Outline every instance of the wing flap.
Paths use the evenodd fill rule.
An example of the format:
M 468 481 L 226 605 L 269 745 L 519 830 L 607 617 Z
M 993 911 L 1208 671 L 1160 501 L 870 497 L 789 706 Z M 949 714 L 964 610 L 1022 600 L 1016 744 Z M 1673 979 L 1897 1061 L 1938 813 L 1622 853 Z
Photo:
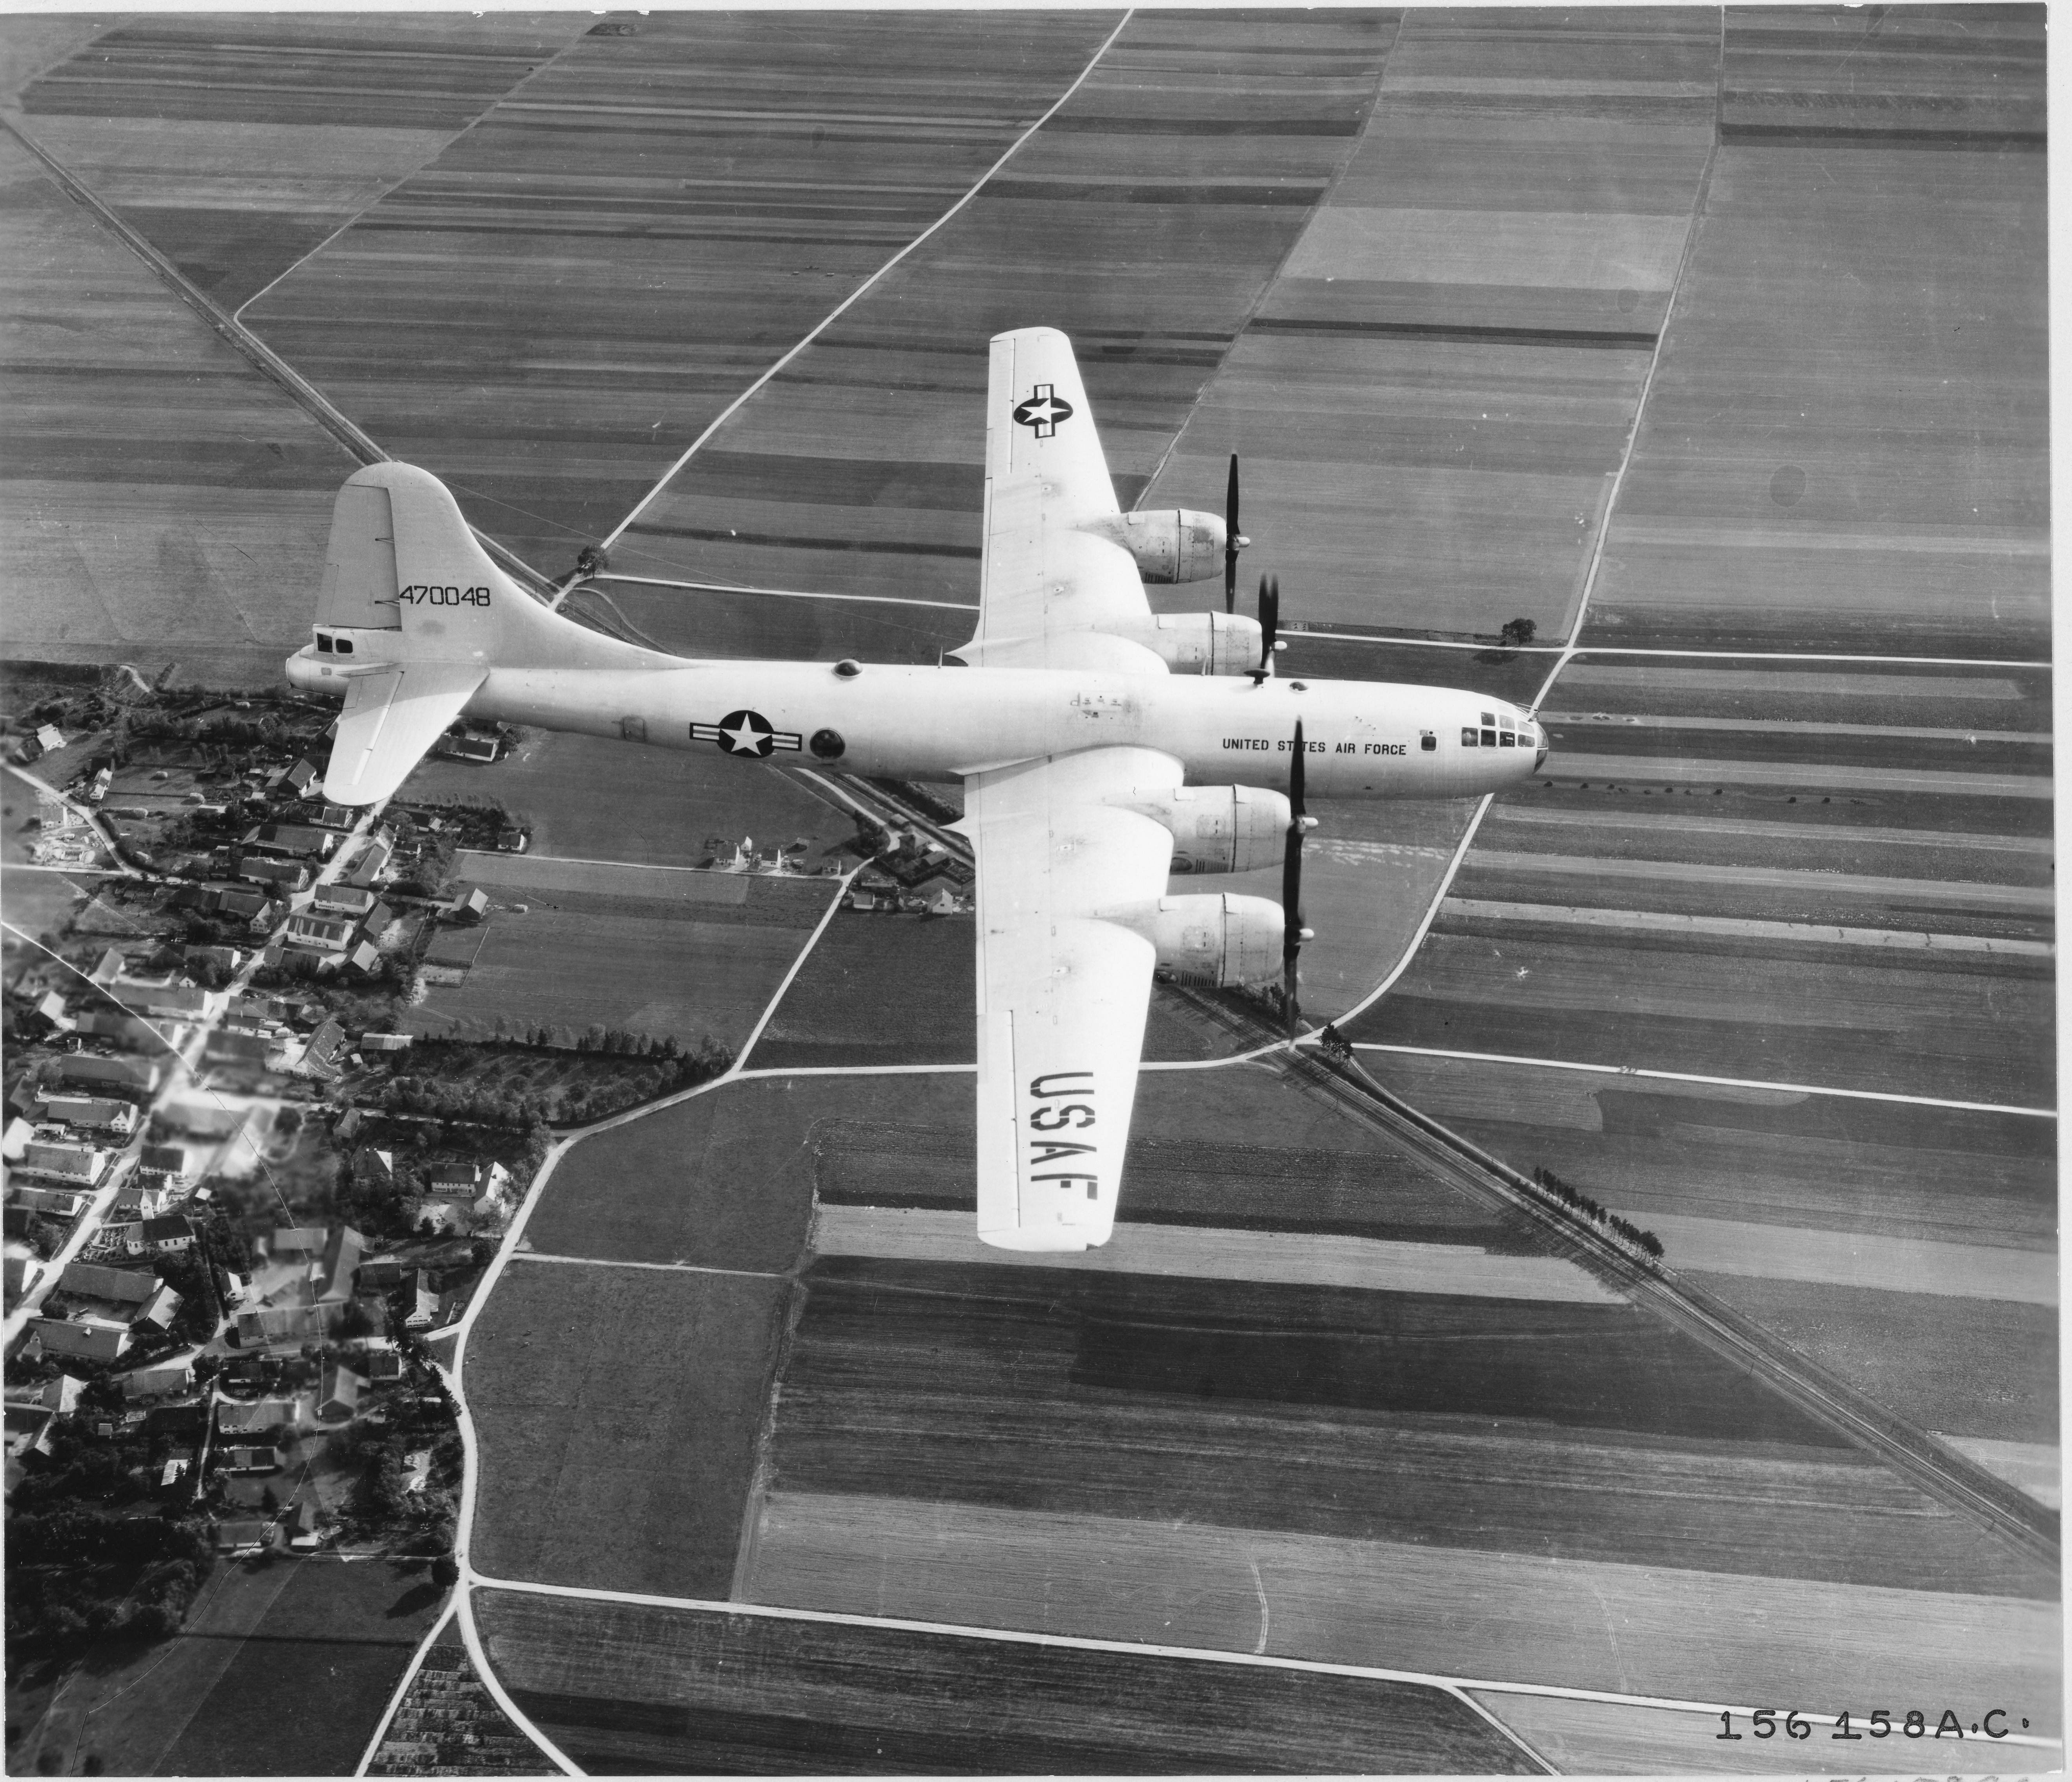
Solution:
M 323 784 L 328 801 L 349 807 L 371 805 L 393 794 L 487 678 L 487 669 L 479 665 L 440 663 L 410 663 L 352 676 Z

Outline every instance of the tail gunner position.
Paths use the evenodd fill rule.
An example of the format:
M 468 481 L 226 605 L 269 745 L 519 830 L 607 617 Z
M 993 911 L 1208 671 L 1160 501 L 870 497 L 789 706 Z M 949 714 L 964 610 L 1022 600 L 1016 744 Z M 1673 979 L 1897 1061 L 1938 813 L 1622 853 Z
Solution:
M 977 871 L 978 1233 L 1002 1248 L 1076 1250 L 1111 1235 L 1153 970 L 1209 985 L 1286 979 L 1292 1025 L 1301 836 L 1304 797 L 1454 798 L 1498 791 L 1527 779 L 1545 756 L 1546 739 L 1528 714 L 1483 695 L 1413 685 L 1292 679 L 1274 673 L 1278 589 L 1262 586 L 1261 622 L 1235 615 L 1236 466 L 1226 515 L 1120 512 L 1069 340 L 1054 329 L 999 335 L 992 341 L 980 608 L 976 635 L 940 667 L 684 659 L 603 636 L 548 609 L 495 567 L 444 486 L 422 469 L 385 462 L 356 471 L 339 494 L 312 644 L 287 660 L 291 683 L 345 702 L 323 788 L 331 802 L 362 806 L 392 795 L 438 737 L 460 715 L 870 775 L 961 782 Z M 1284 903 L 1234 894 L 1168 895 L 1169 875 L 1241 871 L 1282 864 Z M 1143 582 L 1205 579 L 1223 567 L 1225 611 L 1154 615 Z

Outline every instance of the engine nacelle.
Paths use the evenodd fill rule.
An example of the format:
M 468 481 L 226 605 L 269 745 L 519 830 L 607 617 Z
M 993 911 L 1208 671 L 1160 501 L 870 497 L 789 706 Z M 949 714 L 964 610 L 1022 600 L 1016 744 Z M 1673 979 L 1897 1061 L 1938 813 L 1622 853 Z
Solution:
M 1125 512 L 1087 526 L 1086 529 L 1111 538 L 1131 553 L 1144 581 L 1162 585 L 1208 579 L 1222 573 L 1227 537 L 1225 521 L 1214 514 L 1179 509 Z
M 1102 628 L 1148 648 L 1176 673 L 1231 676 L 1250 673 L 1260 665 L 1264 633 L 1256 620 L 1242 615 L 1214 612 L 1152 615 L 1128 624 L 1110 623 Z
M 1108 800 L 1151 817 L 1171 832 L 1174 844 L 1170 870 L 1176 874 L 1233 873 L 1273 866 L 1281 862 L 1292 813 L 1289 799 L 1278 792 L 1249 787 L 1182 787 L 1136 792 Z
M 1130 928 L 1153 942 L 1160 969 L 1178 981 L 1219 987 L 1264 982 L 1277 978 L 1283 970 L 1284 915 L 1279 904 L 1268 899 L 1235 894 L 1170 896 L 1102 912 L 1102 918 Z

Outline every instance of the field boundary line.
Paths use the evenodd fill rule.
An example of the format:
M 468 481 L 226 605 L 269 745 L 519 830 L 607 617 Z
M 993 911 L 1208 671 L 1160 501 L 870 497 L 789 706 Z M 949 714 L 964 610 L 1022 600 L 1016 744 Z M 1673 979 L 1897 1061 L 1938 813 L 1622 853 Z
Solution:
M 546 862 L 558 865 L 596 866 L 639 871 L 701 874 L 718 877 L 764 879 L 812 883 L 827 882 L 824 874 L 760 873 L 717 868 L 530 853 L 512 853 L 500 850 L 464 848 L 454 850 L 456 860 L 467 855 L 491 860 L 502 859 Z M 499 887 L 516 891 L 553 888 L 511 885 Z
M 1783 1093 L 1832 1097 L 1964 1111 L 2055 1120 L 2058 1116 L 2057 1109 L 1978 1102 L 1860 1089 L 1682 1072 L 1652 1068 L 1566 1060 L 1373 1042 L 1352 1042 L 1354 1051 L 1430 1057 L 1462 1061 L 1533 1067 Z
M 588 1257 L 556 1253 L 545 1253 L 521 1249 L 514 1253 L 513 1260 L 520 1261 L 611 1268 L 626 1268 L 665 1272 L 684 1272 L 702 1274 L 780 1280 L 787 1278 L 783 1272 L 748 1270 L 677 1262 L 655 1262 Z
M 734 583 L 698 582 L 633 575 L 602 570 L 587 578 L 590 582 L 615 582 L 643 586 L 704 592 L 729 593 L 810 600 L 832 600 L 978 612 L 977 603 L 838 592 L 777 589 Z
M 962 211 L 1013 156 L 1075 96 L 1133 18 L 1133 9 L 1127 10 L 1078 75 L 1050 105 L 1026 128 L 960 199 L 865 280 L 794 346 L 774 363 L 705 427 L 656 484 L 599 544 L 607 550 L 652 504 L 701 448 L 745 405 L 898 265 Z M 557 607 L 566 591 L 551 603 Z
M 700 1599 L 479 1576 L 475 1580 L 486 1590 L 733 1616 L 750 1616 L 1118 1654 L 1151 1656 L 1413 1684 L 1449 1692 L 1471 1690 L 1685 1712 L 1716 1718 L 1724 1710 L 1748 1718 L 1754 1710 L 1741 1705 L 1602 1690 L 1579 1686 L 1482 1679 L 1342 1662 L 1055 1633 L 803 1608 L 739 1599 Z M 2062 1742 L 2038 1735 L 2009 1734 L 1993 1743 L 2058 1751 Z M 1836 1725 L 1840 1714 L 1800 1711 L 1811 1724 Z
M 366 1776 L 410 1686 L 418 1675 L 426 1656 L 457 1613 L 457 1604 L 451 1599 L 421 1642 L 396 1688 L 357 1766 L 352 1773 L 355 1779 Z
M 952 1063 L 841 1066 L 763 1067 L 736 1073 L 736 1080 L 767 1080 L 778 1077 L 948 1074 L 976 1072 L 976 1063 Z
M 796 979 L 840 908 L 854 878 L 870 863 L 863 861 L 842 876 L 820 920 L 795 957 L 789 969 L 744 1043 L 729 1075 L 738 1076 Z
M 1591 644 L 1575 645 L 1504 644 L 1498 641 L 1482 642 L 1380 636 L 1314 628 L 1284 629 L 1283 635 L 1291 643 L 1306 640 L 1398 648 L 1447 649 L 1507 655 L 1606 655 L 1756 661 L 1863 663 L 1908 666 L 1942 666 L 2052 672 L 2054 665 L 2049 660 L 1910 656 L 1806 652 L 1720 649 L 1686 649 Z

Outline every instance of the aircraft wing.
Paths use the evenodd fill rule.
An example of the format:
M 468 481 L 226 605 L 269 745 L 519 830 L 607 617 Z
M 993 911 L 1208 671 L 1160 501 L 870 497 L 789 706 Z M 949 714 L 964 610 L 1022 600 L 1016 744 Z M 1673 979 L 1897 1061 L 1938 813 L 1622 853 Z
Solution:
M 384 666 L 352 674 L 324 780 L 323 794 L 328 801 L 348 807 L 370 805 L 393 793 L 487 677 L 487 669 L 479 665 L 430 662 Z
M 1107 801 L 1141 788 L 1168 789 L 1182 783 L 1180 763 L 1160 751 L 1128 747 L 1052 757 L 968 776 L 963 829 L 974 842 L 977 872 L 977 1235 L 1000 1248 L 1074 1251 L 1107 1241 L 1112 1227 L 1155 962 L 1153 943 L 1110 916 L 1157 899 L 1166 890 L 1173 837 L 1150 818 Z
M 1071 342 L 1057 329 L 1032 328 L 997 335 L 991 340 L 980 620 L 972 644 L 957 653 L 974 665 L 1096 668 L 1162 673 L 1163 663 L 1139 644 L 1100 634 L 1109 627 L 1146 618 L 1150 610 L 1135 560 L 1117 540 L 1085 529 L 1117 520 L 1119 507 Z

